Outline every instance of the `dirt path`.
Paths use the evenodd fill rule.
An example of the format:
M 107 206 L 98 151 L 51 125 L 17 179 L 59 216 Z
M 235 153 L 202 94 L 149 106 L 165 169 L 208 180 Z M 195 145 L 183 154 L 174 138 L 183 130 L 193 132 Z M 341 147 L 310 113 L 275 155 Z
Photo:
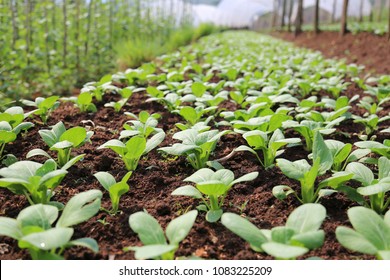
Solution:
M 369 33 L 360 33 L 354 35 L 350 33 L 341 38 L 337 32 L 322 32 L 317 35 L 313 32 L 307 32 L 300 34 L 296 39 L 292 33 L 282 32 L 272 33 L 273 36 L 289 41 L 293 42 L 298 46 L 312 49 L 320 51 L 328 58 L 345 58 L 348 63 L 354 63 L 366 66 L 366 72 L 374 74 L 390 74 L 390 41 L 388 41 L 386 36 L 379 36 Z

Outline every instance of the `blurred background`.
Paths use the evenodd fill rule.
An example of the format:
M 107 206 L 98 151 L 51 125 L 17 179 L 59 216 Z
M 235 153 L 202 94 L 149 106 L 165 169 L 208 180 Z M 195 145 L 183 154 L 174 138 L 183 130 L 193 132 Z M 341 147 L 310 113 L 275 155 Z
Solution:
M 132 67 L 136 67 L 164 53 L 169 52 L 194 41 L 206 35 L 228 29 L 249 29 L 261 32 L 278 31 L 289 31 L 297 33 L 303 30 L 315 30 L 319 27 L 323 30 L 339 30 L 344 15 L 350 30 L 367 31 L 382 35 L 388 31 L 389 0 L 349 0 L 345 15 L 343 11 L 346 0 L 162 0 L 0 0 L 0 105 L 19 98 L 56 94 L 73 95 L 86 82 L 97 80 L 105 74 Z

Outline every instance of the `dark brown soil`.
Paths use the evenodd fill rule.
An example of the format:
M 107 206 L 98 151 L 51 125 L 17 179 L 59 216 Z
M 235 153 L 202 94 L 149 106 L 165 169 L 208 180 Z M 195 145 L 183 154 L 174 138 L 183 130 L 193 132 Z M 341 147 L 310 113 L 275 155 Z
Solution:
M 66 259 L 134 259 L 134 253 L 122 251 L 124 247 L 141 245 L 137 235 L 129 228 L 128 219 L 131 214 L 145 209 L 161 223 L 164 228 L 172 219 L 197 206 L 199 202 L 185 197 L 171 196 L 171 192 L 183 184 L 183 180 L 195 171 L 182 157 L 175 159 L 163 156 L 154 150 L 143 158 L 129 181 L 131 190 L 122 197 L 120 205 L 121 212 L 112 217 L 102 210 L 93 218 L 75 228 L 74 238 L 87 237 L 95 238 L 101 247 L 98 255 L 82 248 L 72 248 L 65 251 Z M 117 138 L 127 118 L 122 112 L 129 111 L 136 113 L 145 110 L 159 113 L 163 116 L 158 125 L 168 134 L 161 146 L 172 144 L 172 134 L 177 130 L 173 124 L 182 120 L 179 116 L 170 114 L 158 103 L 146 103 L 146 93 L 138 93 L 133 95 L 129 103 L 120 113 L 116 113 L 110 108 L 105 108 L 100 104 L 96 114 L 81 113 L 69 103 L 62 104 L 52 115 L 48 125 L 63 121 L 67 127 L 78 126 L 90 126 L 94 131 L 92 142 L 74 151 L 75 154 L 86 153 L 85 159 L 72 167 L 59 188 L 54 200 L 66 203 L 74 194 L 91 189 L 103 189 L 92 175 L 99 171 L 109 171 L 119 180 L 126 172 L 124 165 L 112 151 L 95 149 L 108 140 Z M 231 169 L 237 177 L 253 171 L 258 171 L 261 175 L 252 182 L 235 185 L 227 197 L 223 210 L 238 213 L 249 219 L 260 228 L 267 229 L 284 224 L 288 216 L 299 204 L 292 197 L 282 202 L 272 196 L 272 187 L 281 184 L 287 184 L 297 189 L 298 183 L 284 176 L 278 168 L 263 169 L 251 153 L 241 153 L 222 163 L 225 167 Z M 246 243 L 228 230 L 220 223 L 209 223 L 205 221 L 204 213 L 200 213 L 190 234 L 181 244 L 176 256 L 189 256 L 194 255 L 208 259 L 271 259 L 270 256 L 252 251 Z M 335 239 L 335 228 L 340 225 L 349 225 L 346 210 L 355 204 L 346 199 L 343 195 L 339 194 L 321 200 L 327 209 L 328 216 L 323 225 L 326 235 L 324 246 L 302 257 L 318 256 L 327 259 L 371 259 L 371 256 L 351 252 L 343 248 Z M 48 126 L 37 125 L 7 148 L 7 152 L 12 153 L 20 159 L 25 159 L 27 152 L 34 148 L 42 148 L 47 150 L 37 131 Z M 20 211 L 29 205 L 24 197 L 15 195 L 4 189 L 0 189 L 0 216 L 16 217 Z M 19 249 L 16 241 L 0 236 L 0 259 L 28 259 L 29 255 L 24 251 Z M 234 134 L 228 134 L 221 139 L 212 158 L 221 158 L 227 155 L 236 147 L 245 143 L 241 136 Z M 340 131 L 348 132 L 353 139 L 342 133 L 336 134 L 335 138 L 347 142 L 356 141 L 355 134 L 362 128 L 352 123 L 346 123 L 339 127 Z M 307 153 L 302 146 L 288 148 L 284 156 L 292 161 L 307 157 Z M 351 84 L 346 95 L 361 94 L 355 86 Z M 110 207 L 109 196 L 105 193 L 101 205 L 106 208 Z M 235 109 L 235 105 L 225 101 L 220 107 Z M 109 95 L 104 99 L 113 99 Z M 83 123 L 83 119 L 90 122 Z
M 360 33 L 356 34 L 348 33 L 343 37 L 340 37 L 339 33 L 335 32 L 324 32 L 317 34 L 313 32 L 305 32 L 295 37 L 293 33 L 284 32 L 272 33 L 273 36 L 289 41 L 293 42 L 295 45 L 320 51 L 328 58 L 345 58 L 348 63 L 354 63 L 366 66 L 366 73 L 385 74 L 390 74 L 390 41 L 387 40 L 387 36 L 380 36 L 370 33 Z

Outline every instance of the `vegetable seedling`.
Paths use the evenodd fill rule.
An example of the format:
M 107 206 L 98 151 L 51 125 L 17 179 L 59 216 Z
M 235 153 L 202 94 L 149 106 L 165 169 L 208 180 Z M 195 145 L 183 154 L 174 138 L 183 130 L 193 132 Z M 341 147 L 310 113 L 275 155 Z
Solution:
M 374 211 L 361 206 L 359 207 L 354 207 L 348 210 L 348 214 L 349 220 L 353 227 L 353 229 L 342 226 L 337 227 L 336 232 L 336 237 L 340 244 L 350 250 L 365 254 L 375 255 L 377 259 L 390 260 L 390 209 L 383 217 Z
M 16 219 L 5 217 L 0 217 L 0 235 L 7 236 L 18 241 L 18 246 L 22 249 L 27 249 L 30 255 L 33 260 L 59 260 L 63 259 L 62 255 L 65 249 L 74 246 L 82 246 L 91 250 L 95 253 L 98 253 L 99 249 L 97 242 L 91 238 L 82 238 L 71 241 L 74 231 L 73 226 L 85 221 L 94 216 L 99 210 L 101 202 L 102 193 L 97 190 L 91 190 L 86 192 L 80 193 L 70 199 L 59 218 L 59 211 L 55 206 L 39 204 L 30 206 L 22 210 L 19 214 Z M 58 219 L 54 228 L 53 223 Z
M 50 200 L 54 194 L 54 190 L 61 182 L 67 173 L 67 171 L 63 169 L 57 169 L 57 165 L 51 158 L 43 164 L 30 161 L 19 161 L 14 163 L 7 167 L 0 169 L 0 176 L 4 177 L 0 179 L 0 187 L 4 187 L 8 189 L 12 192 L 19 195 L 23 195 L 26 197 L 30 204 L 36 204 L 40 203 L 44 204 L 48 204 L 52 203 L 62 209 L 62 204 L 55 202 L 50 202 Z
M 203 205 L 198 208 L 207 212 L 206 216 L 206 220 L 210 222 L 215 222 L 219 220 L 223 212 L 222 207 L 226 196 L 228 192 L 232 187 L 234 185 L 241 182 L 251 181 L 257 178 L 259 172 L 252 172 L 236 179 L 235 179 L 232 171 L 225 169 L 221 169 L 215 172 L 207 168 L 202 168 L 189 177 L 183 180 L 186 182 L 190 182 L 195 183 L 195 187 L 188 185 L 180 187 L 171 193 L 174 195 L 178 195 L 189 196 L 203 201 Z
M 35 115 L 38 115 L 44 124 L 46 124 L 48 119 L 53 111 L 58 108 L 60 104 L 58 96 L 52 96 L 47 98 L 39 97 L 36 98 L 35 101 L 26 100 L 22 100 L 22 103 L 27 106 L 35 107 L 38 109 L 33 111 Z
M 196 129 L 189 129 L 182 131 L 178 132 L 173 135 L 173 139 L 180 140 L 183 142 L 181 143 L 176 143 L 169 147 L 165 147 L 157 149 L 168 154 L 179 156 L 184 155 L 192 166 L 194 168 L 198 170 L 205 167 L 210 155 L 214 150 L 216 146 L 217 141 L 224 135 L 231 132 L 227 130 L 223 131 L 213 130 L 202 132 L 200 132 Z
M 91 131 L 87 132 L 85 128 L 81 127 L 74 127 L 66 130 L 65 125 L 61 122 L 60 122 L 53 126 L 51 130 L 40 130 L 39 133 L 42 139 L 50 148 L 50 149 L 57 152 L 57 162 L 59 166 L 63 169 L 67 169 L 83 158 L 84 154 L 71 158 L 71 153 L 73 148 L 77 148 L 83 145 L 88 142 L 94 133 Z M 27 154 L 27 158 L 35 156 L 43 156 L 47 158 L 51 158 L 51 156 L 42 149 L 33 149 Z
M 253 250 L 257 252 L 264 252 L 278 259 L 295 259 L 300 256 L 306 254 L 310 250 L 318 248 L 323 245 L 325 235 L 324 231 L 319 229 L 326 216 L 326 210 L 321 204 L 304 204 L 295 209 L 289 216 L 285 226 L 280 226 L 272 228 L 271 230 L 259 229 L 246 219 L 236 214 L 230 213 L 223 213 L 221 220 L 222 224 L 234 233 L 248 242 Z
M 127 182 L 132 174 L 132 172 L 128 172 L 122 179 L 120 182 L 116 182 L 115 178 L 109 173 L 107 172 L 98 172 L 94 174 L 94 176 L 99 182 L 109 193 L 111 201 L 112 208 L 108 212 L 113 215 L 117 213 L 119 208 L 119 201 L 121 196 L 129 191 L 129 186 Z
M 196 219 L 198 212 L 193 210 L 171 221 L 168 225 L 164 235 L 164 232 L 157 220 L 147 213 L 143 212 L 138 212 L 129 216 L 129 224 L 131 228 L 139 237 L 143 244 L 142 247 L 131 246 L 124 249 L 126 251 L 130 250 L 135 251 L 135 259 L 149 259 L 172 260 L 175 258 L 175 253 L 178 248 L 180 242 L 184 240 L 189 233 Z

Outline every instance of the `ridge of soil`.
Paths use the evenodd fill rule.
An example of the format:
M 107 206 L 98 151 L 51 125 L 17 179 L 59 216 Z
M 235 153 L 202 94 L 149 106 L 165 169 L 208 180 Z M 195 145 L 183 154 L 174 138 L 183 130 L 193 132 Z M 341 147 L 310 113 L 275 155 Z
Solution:
M 322 31 L 318 34 L 312 32 L 304 32 L 295 37 L 292 32 L 274 32 L 270 34 L 273 36 L 291 42 L 300 47 L 308 48 L 322 52 L 326 58 L 346 59 L 347 63 L 354 63 L 365 66 L 365 74 L 390 74 L 390 42 L 387 38 L 387 36 L 379 36 L 372 33 L 363 32 L 355 34 L 349 33 L 342 37 L 341 38 L 338 32 Z
M 141 245 L 138 236 L 129 228 L 128 219 L 131 214 L 145 209 L 165 228 L 171 220 L 198 205 L 199 201 L 187 197 L 171 196 L 171 192 L 183 184 L 183 179 L 191 175 L 195 171 L 183 157 L 171 158 L 158 153 L 155 149 L 142 159 L 129 181 L 130 191 L 122 196 L 120 203 L 121 212 L 112 217 L 102 210 L 93 218 L 75 227 L 74 239 L 84 237 L 95 238 L 101 248 L 97 255 L 87 249 L 75 247 L 65 250 L 65 259 L 134 259 L 134 252 L 123 252 L 124 247 Z M 92 175 L 99 171 L 109 171 L 117 180 L 122 178 L 126 172 L 123 162 L 109 149 L 96 149 L 107 141 L 118 137 L 124 123 L 129 119 L 123 112 L 128 111 L 137 114 L 142 110 L 160 114 L 159 127 L 164 129 L 167 135 L 160 147 L 171 145 L 173 141 L 172 136 L 177 130 L 174 124 L 183 120 L 177 115 L 171 114 L 160 104 L 153 102 L 145 102 L 147 96 L 144 91 L 134 94 L 120 113 L 115 113 L 113 109 L 104 107 L 102 103 L 118 98 L 118 96 L 104 95 L 104 102 L 99 103 L 97 113 L 82 113 L 70 103 L 62 103 L 58 109 L 54 111 L 47 125 L 40 125 L 35 117 L 36 126 L 7 146 L 7 153 L 12 153 L 21 160 L 25 159 L 27 152 L 34 148 L 48 149 L 40 137 L 38 131 L 62 120 L 67 128 L 75 126 L 89 126 L 94 132 L 92 142 L 74 150 L 74 154 L 86 153 L 85 158 L 69 169 L 67 174 L 53 199 L 65 203 L 77 193 L 92 189 L 104 190 Z M 300 204 L 292 197 L 280 202 L 272 194 L 272 187 L 282 183 L 298 189 L 299 184 L 283 175 L 279 169 L 275 167 L 264 170 L 258 162 L 255 156 L 249 153 L 239 153 L 223 163 L 224 167 L 232 170 L 237 177 L 256 170 L 261 174 L 253 181 L 234 185 L 227 197 L 223 208 L 225 212 L 234 212 L 246 217 L 259 228 L 268 229 L 285 224 L 287 217 Z M 220 222 L 210 223 L 206 222 L 204 212 L 200 212 L 190 233 L 180 245 L 175 257 L 195 255 L 207 259 L 272 259 L 271 256 L 251 250 L 248 244 L 224 227 Z M 322 226 L 326 237 L 323 246 L 304 255 L 301 259 L 316 256 L 326 259 L 372 259 L 375 257 L 349 251 L 341 246 L 335 238 L 335 228 L 341 225 L 350 226 L 346 212 L 348 208 L 357 205 L 340 194 L 336 194 L 320 200 L 327 210 L 327 217 Z M 29 205 L 23 196 L 15 195 L 6 189 L 0 187 L 0 216 L 15 218 L 22 209 Z M 217 159 L 226 156 L 236 147 L 246 143 L 239 134 L 229 134 L 222 137 L 210 159 Z M 15 240 L 5 237 L 0 237 L 0 259 L 29 259 L 28 252 L 19 249 Z M 339 132 L 329 137 L 346 142 L 357 141 L 356 133 L 360 132 L 363 127 L 347 122 L 338 127 Z M 287 148 L 283 157 L 290 160 L 296 160 L 308 157 L 302 146 Z M 363 93 L 352 83 L 344 94 L 351 96 Z M 108 194 L 104 192 L 102 207 L 109 208 L 111 203 Z M 234 102 L 226 101 L 219 107 L 236 108 Z M 300 137 L 293 131 L 286 130 L 286 137 Z M 380 137 L 387 138 L 388 134 L 377 133 Z M 42 162 L 43 158 L 38 157 L 33 159 Z M 387 127 L 389 122 L 382 125 Z

